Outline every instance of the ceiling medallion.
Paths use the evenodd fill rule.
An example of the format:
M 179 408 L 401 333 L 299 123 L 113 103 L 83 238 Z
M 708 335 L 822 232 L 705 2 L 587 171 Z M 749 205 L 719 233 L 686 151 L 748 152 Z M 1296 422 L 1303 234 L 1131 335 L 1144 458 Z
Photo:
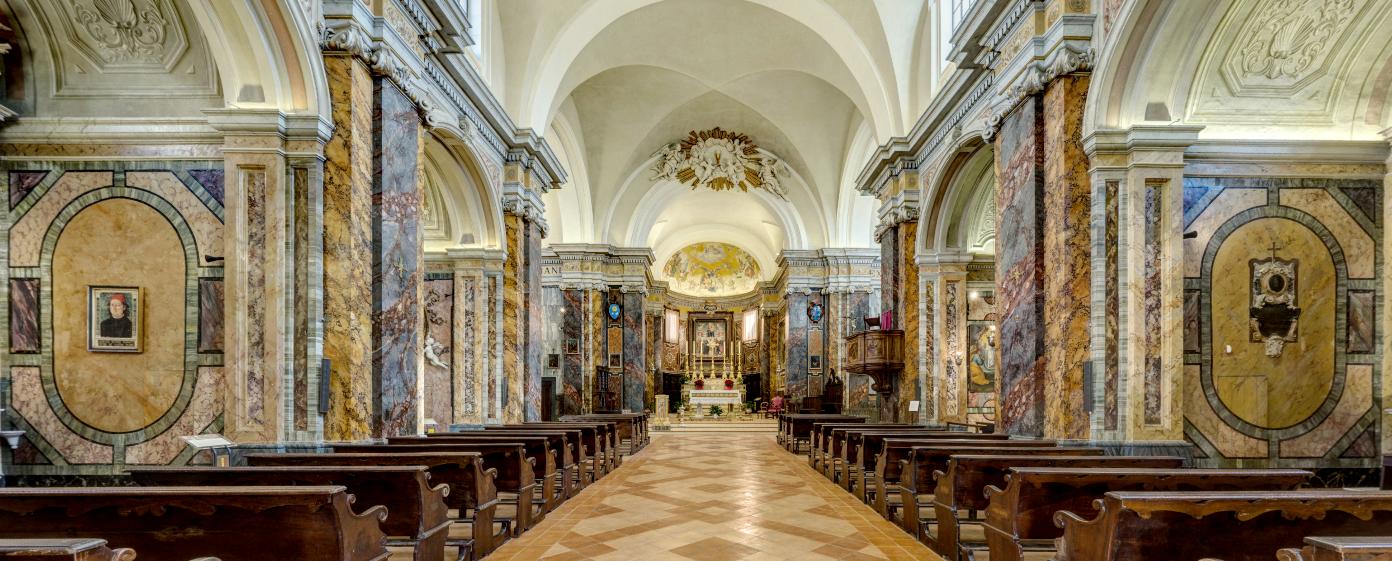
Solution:
M 657 152 L 657 159 L 652 168 L 652 180 L 674 180 L 696 188 L 704 186 L 716 191 L 730 190 L 737 187 L 743 191 L 762 189 L 786 201 L 786 193 L 778 177 L 783 171 L 783 163 L 773 156 L 760 153 L 757 145 L 746 135 L 725 131 L 718 127 L 704 131 L 693 131 L 682 141 L 669 144 Z

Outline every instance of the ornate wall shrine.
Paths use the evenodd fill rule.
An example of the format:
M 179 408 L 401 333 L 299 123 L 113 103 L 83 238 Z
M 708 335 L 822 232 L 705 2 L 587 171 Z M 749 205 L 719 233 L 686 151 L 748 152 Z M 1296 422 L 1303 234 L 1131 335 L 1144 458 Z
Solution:
M 1380 328 L 1376 319 L 1382 290 L 1376 274 L 1381 264 L 1381 179 L 1217 177 L 1188 176 L 1184 181 L 1184 378 L 1184 435 L 1194 444 L 1202 464 L 1220 466 L 1372 467 L 1377 465 L 1381 379 Z M 1146 204 L 1146 223 L 1158 221 L 1158 205 Z

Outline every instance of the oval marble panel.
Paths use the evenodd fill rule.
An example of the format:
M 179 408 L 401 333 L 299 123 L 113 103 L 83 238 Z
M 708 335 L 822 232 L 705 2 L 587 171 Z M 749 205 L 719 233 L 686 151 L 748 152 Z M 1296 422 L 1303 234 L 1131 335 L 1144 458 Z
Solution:
M 1226 238 L 1218 251 L 1210 273 L 1212 294 L 1212 378 L 1218 398 L 1236 417 L 1259 427 L 1275 429 L 1292 426 L 1313 415 L 1328 396 L 1334 378 L 1336 322 L 1336 274 L 1331 254 L 1315 233 L 1305 226 L 1284 218 L 1261 218 L 1241 226 Z M 1296 341 L 1286 342 L 1279 357 L 1267 357 L 1264 342 L 1251 340 L 1251 261 L 1271 258 L 1273 241 L 1279 246 L 1275 253 L 1280 260 L 1297 260 L 1296 305 L 1300 308 Z
M 137 431 L 155 422 L 173 406 L 183 382 L 185 325 L 185 252 L 176 231 L 160 213 L 142 203 L 125 199 L 111 199 L 86 207 L 67 224 L 55 245 L 52 267 L 52 324 L 55 380 L 61 400 L 79 421 L 99 430 L 115 433 Z M 87 291 L 89 285 L 134 286 L 144 290 L 143 353 L 90 352 L 87 348 Z

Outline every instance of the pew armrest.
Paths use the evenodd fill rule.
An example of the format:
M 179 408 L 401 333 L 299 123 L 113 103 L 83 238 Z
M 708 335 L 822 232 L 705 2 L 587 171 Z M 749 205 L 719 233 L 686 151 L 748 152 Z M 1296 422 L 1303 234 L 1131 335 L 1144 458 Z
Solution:
M 1092 520 L 1087 520 L 1072 512 L 1064 510 L 1056 512 L 1053 519 L 1055 526 L 1063 530 L 1062 537 L 1058 538 L 1058 552 L 1055 561 L 1084 561 L 1083 551 L 1097 556 L 1106 547 L 1105 520 L 1109 515 L 1104 499 L 1098 499 L 1093 502 L 1098 512 L 1097 517 Z
M 1277 551 L 1277 557 L 1278 561 L 1306 561 L 1306 558 L 1301 550 L 1296 548 L 1284 548 Z

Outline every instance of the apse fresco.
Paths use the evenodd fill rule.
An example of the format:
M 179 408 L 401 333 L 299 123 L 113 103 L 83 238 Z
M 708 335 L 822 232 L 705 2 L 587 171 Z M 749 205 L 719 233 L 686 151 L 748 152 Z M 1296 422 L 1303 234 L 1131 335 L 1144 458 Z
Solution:
M 679 250 L 668 259 L 663 269 L 671 290 L 685 294 L 707 297 L 727 296 L 746 293 L 754 289 L 761 278 L 761 271 L 757 262 L 750 254 L 734 245 L 718 242 L 703 242 L 689 245 Z

